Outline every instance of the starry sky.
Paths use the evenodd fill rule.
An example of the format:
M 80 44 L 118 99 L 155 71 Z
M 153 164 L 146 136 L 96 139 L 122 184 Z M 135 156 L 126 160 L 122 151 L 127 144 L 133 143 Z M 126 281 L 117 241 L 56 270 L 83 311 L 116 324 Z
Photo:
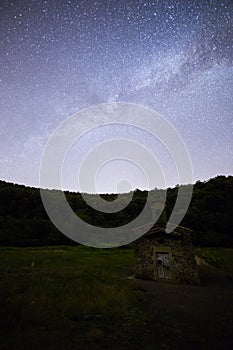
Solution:
M 114 102 L 136 103 L 155 110 L 172 123 L 183 139 L 189 151 L 193 166 L 193 180 L 205 180 L 220 174 L 233 174 L 233 126 L 232 107 L 233 85 L 232 54 L 232 2 L 228 0 L 179 0 L 175 1 L 109 0 L 68 0 L 12 0 L 0 0 L 0 179 L 38 187 L 40 159 L 49 136 L 58 125 L 74 113 L 84 108 L 101 103 Z M 142 143 L 156 154 L 165 173 L 167 186 L 174 186 L 178 181 L 175 167 L 168 155 L 147 133 L 131 127 L 106 126 L 85 134 L 67 159 L 64 174 L 64 188 L 76 190 L 76 181 L 71 175 L 74 164 L 78 164 L 91 147 L 107 139 L 125 137 Z M 132 188 L 145 188 L 144 180 L 139 171 L 123 161 L 113 161 L 110 167 L 105 166 L 98 182 L 99 192 L 113 192 L 113 182 L 117 181 L 116 174 L 132 179 Z

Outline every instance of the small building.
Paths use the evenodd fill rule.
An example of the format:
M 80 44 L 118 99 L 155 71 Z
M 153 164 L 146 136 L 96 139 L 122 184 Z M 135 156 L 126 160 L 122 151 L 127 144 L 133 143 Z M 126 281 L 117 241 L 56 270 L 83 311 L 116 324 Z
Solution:
M 160 220 L 145 234 L 135 242 L 136 274 L 137 278 L 162 281 L 167 280 L 182 284 L 200 284 L 200 283 L 191 236 L 192 231 L 184 227 L 178 226 L 170 233 L 166 233 L 165 229 L 166 225 L 164 220 Z

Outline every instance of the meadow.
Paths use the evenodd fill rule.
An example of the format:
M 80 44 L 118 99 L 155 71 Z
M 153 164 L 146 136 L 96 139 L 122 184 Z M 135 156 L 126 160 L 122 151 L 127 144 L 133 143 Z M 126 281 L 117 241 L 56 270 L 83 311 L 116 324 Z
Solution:
M 97 249 L 79 246 L 75 247 L 59 246 L 56 247 L 26 248 L 0 248 L 0 350 L 27 349 L 41 350 L 46 349 L 70 350 L 75 349 L 110 349 L 115 350 L 132 349 L 219 349 L 225 349 L 232 346 L 232 305 L 233 285 L 232 281 L 233 259 L 233 248 L 195 248 L 201 262 L 199 269 L 202 285 L 198 286 L 184 286 L 167 283 L 137 280 L 131 277 L 134 273 L 134 252 L 133 248 Z

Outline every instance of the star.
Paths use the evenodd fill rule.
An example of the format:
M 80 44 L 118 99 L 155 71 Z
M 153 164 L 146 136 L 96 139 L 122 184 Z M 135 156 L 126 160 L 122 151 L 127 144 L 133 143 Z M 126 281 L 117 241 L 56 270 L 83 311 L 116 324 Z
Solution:
M 231 22 L 232 4 L 230 0 L 201 2 L 179 0 L 175 2 L 161 1 L 122 0 L 70 1 L 55 0 L 45 1 L 41 0 L 1 1 L 0 10 L 0 21 L 1 25 L 0 38 L 1 51 L 0 62 L 0 114 L 5 137 L 0 139 L 0 158 L 10 160 L 0 164 L 0 179 L 38 186 L 39 163 L 42 152 L 50 133 L 63 121 L 74 113 L 89 106 L 110 101 L 124 102 L 140 104 L 155 110 L 164 116 L 177 130 L 183 138 L 193 160 L 194 180 L 205 179 L 218 174 L 231 174 L 233 165 L 231 149 L 233 145 L 232 130 L 233 126 L 232 117 L 232 29 Z M 89 135 L 81 147 L 86 150 L 93 141 L 98 142 L 104 139 L 104 135 L 113 137 L 120 131 L 113 128 L 102 130 L 101 137 L 94 133 Z M 168 186 L 176 184 L 177 179 L 171 172 L 169 162 L 157 154 L 165 172 L 169 172 Z M 133 137 L 148 145 L 148 136 L 131 131 Z M 205 168 L 199 164 L 205 164 Z

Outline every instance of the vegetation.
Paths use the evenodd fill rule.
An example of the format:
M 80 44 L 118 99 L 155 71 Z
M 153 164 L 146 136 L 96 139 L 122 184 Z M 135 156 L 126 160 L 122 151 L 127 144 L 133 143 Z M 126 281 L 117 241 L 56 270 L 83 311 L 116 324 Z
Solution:
M 207 263 L 216 267 L 224 270 L 225 271 L 233 272 L 233 252 L 232 248 L 211 248 L 207 247 L 209 248 L 196 248 L 196 254 L 200 257 L 204 259 Z
M 231 326 L 232 312 L 232 281 L 225 272 L 225 260 L 226 252 L 232 264 L 233 249 L 197 248 L 198 256 L 217 256 L 222 267 L 221 274 L 213 267 L 206 266 L 200 273 L 205 286 L 185 286 L 163 283 L 136 280 L 126 278 L 134 273 L 134 249 L 119 249 L 106 250 L 83 247 L 56 246 L 39 248 L 0 248 L 0 348 L 6 350 L 45 349 L 50 350 L 93 349 L 132 350 L 173 349 L 222 349 L 231 348 L 232 338 Z
M 57 230 L 50 221 L 43 207 L 38 189 L 26 187 L 21 185 L 16 185 L 0 181 L 0 246 L 33 246 L 56 245 L 75 245 L 75 242 L 71 241 Z M 233 204 L 232 200 L 233 196 L 233 176 L 219 176 L 206 182 L 202 182 L 198 181 L 194 186 L 193 197 L 188 211 L 181 224 L 194 230 L 193 235 L 194 244 L 198 246 L 233 246 Z M 74 211 L 84 220 L 94 225 L 98 226 L 113 227 L 125 224 L 135 218 L 143 208 L 147 197 L 147 192 L 136 190 L 133 195 L 133 199 L 129 205 L 123 210 L 116 214 L 105 214 L 95 211 L 87 205 L 80 193 L 74 193 L 66 192 L 67 199 Z M 177 196 L 178 187 L 167 189 L 166 211 L 168 216 L 170 216 Z M 163 190 L 155 190 L 153 192 L 154 197 L 158 202 L 163 194 Z M 106 200 L 113 201 L 116 195 L 102 195 Z M 89 195 L 92 201 L 96 200 L 95 195 Z M 51 191 L 56 196 L 57 191 Z M 123 201 L 125 195 L 121 195 Z
M 108 250 L 90 248 L 79 246 L 56 230 L 48 218 L 41 201 L 39 190 L 0 181 L 0 251 L 0 350 L 27 349 L 41 350 L 102 349 L 122 350 L 183 349 L 224 349 L 233 347 L 232 331 L 233 249 L 233 220 L 232 216 L 233 178 L 221 176 L 206 182 L 195 183 L 191 204 L 182 224 L 194 230 L 193 238 L 200 264 L 199 269 L 202 286 L 184 286 L 161 282 L 141 281 L 129 278 L 134 272 L 134 251 L 132 246 Z M 67 192 L 66 197 L 74 211 L 84 220 L 93 224 L 107 227 L 118 226 L 131 220 L 142 210 L 148 195 L 146 191 L 135 190 L 131 203 L 117 215 L 96 213 L 87 205 L 80 194 Z M 171 213 L 176 199 L 178 187 L 167 190 L 166 211 L 168 217 Z M 154 190 L 153 195 L 158 201 L 163 194 L 163 190 Z M 116 195 L 102 195 L 107 200 L 112 201 Z M 95 201 L 96 197 L 92 194 L 91 200 Z M 55 197 L 58 191 L 52 191 Z

